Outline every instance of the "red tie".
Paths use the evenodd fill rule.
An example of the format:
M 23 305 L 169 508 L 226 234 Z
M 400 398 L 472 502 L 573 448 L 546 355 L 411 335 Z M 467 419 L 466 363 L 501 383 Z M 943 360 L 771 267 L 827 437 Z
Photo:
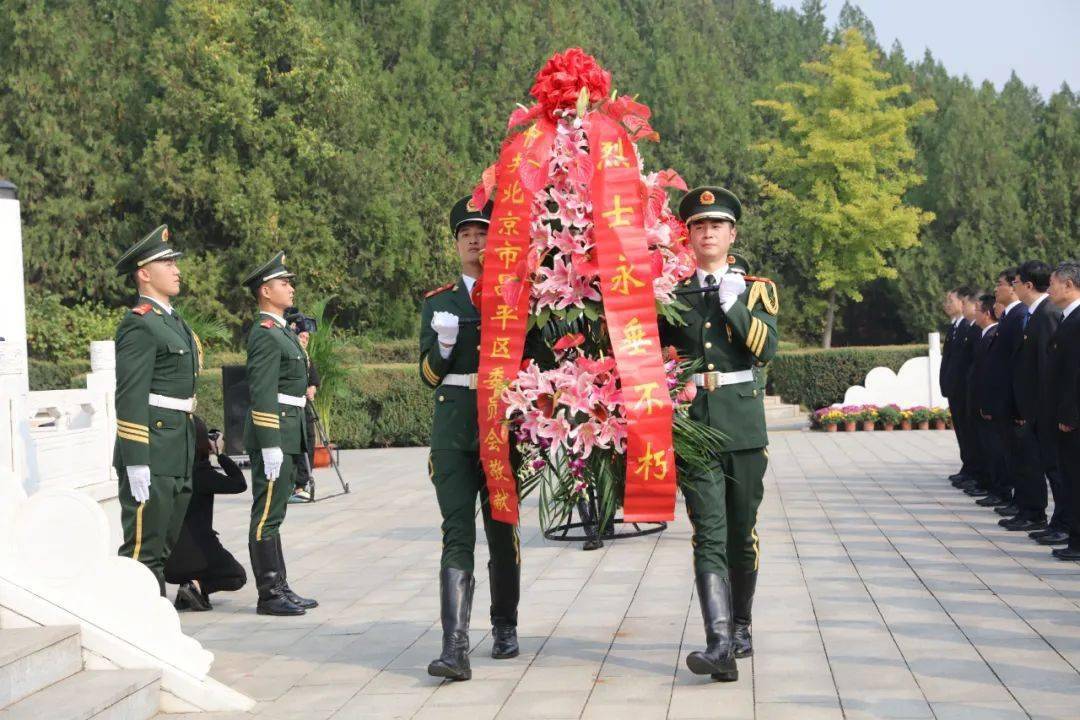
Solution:
M 470 296 L 472 302 L 479 312 L 480 309 L 482 290 L 482 284 L 480 279 L 477 279 L 474 283 Z

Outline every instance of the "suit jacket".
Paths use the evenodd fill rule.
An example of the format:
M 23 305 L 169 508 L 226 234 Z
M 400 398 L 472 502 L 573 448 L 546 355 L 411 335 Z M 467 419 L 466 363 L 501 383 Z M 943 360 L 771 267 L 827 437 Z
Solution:
M 1013 376 L 1013 385 L 1017 417 L 1031 423 L 1036 423 L 1041 419 L 1045 422 L 1052 420 L 1056 404 L 1051 397 L 1050 379 L 1047 371 L 1049 346 L 1061 320 L 1061 312 L 1057 310 L 1047 297 L 1042 301 L 1031 315 L 1026 328 Z
M 217 457 L 224 474 L 216 471 L 208 459 L 195 462 L 192 474 L 192 494 L 177 542 L 166 564 L 165 573 L 170 582 L 185 582 L 213 567 L 232 565 L 227 561 L 233 557 L 222 545 L 213 526 L 214 494 L 237 494 L 246 490 L 246 482 L 242 472 L 228 456 L 222 454 Z
M 987 382 L 988 376 L 988 362 L 992 348 L 996 341 L 1000 324 L 990 327 L 984 335 L 980 329 L 980 338 L 973 343 L 972 362 L 968 380 L 969 406 L 972 415 L 978 417 L 981 410 L 985 405 L 989 404 L 990 396 L 996 392 L 996 388 Z
M 1054 416 L 1051 421 L 1055 424 L 1065 424 L 1080 429 L 1080 311 L 1074 310 L 1068 317 L 1061 321 L 1050 343 L 1048 351 L 1048 365 L 1051 396 L 1056 399 Z
M 969 344 L 971 337 L 971 329 L 976 326 L 966 320 L 962 320 L 953 330 L 947 347 L 948 353 L 947 361 L 943 350 L 942 371 L 939 381 L 943 395 L 948 398 L 958 400 L 966 399 L 966 377 L 970 368 L 971 356 L 971 348 Z
M 939 385 L 943 395 L 947 397 L 949 393 L 946 390 L 948 386 L 949 377 L 949 367 L 951 363 L 957 335 L 958 326 L 950 322 L 943 342 L 941 364 L 939 370 Z M 961 319 L 961 325 L 965 322 Z
M 1023 339 L 1023 318 L 1027 309 L 1021 302 L 1004 315 L 996 329 L 996 336 L 988 351 L 983 370 L 983 382 L 985 386 L 980 395 L 978 411 L 994 418 L 1011 420 L 1014 415 L 1014 398 L 1012 385 L 1013 371 Z

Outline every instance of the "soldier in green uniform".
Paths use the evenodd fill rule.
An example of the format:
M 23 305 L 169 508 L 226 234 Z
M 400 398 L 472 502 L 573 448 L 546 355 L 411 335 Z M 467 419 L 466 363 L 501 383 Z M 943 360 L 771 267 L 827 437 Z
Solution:
M 682 282 L 679 298 L 691 308 L 682 314 L 683 326 L 661 323 L 662 342 L 677 347 L 680 357 L 701 360 L 701 372 L 693 378 L 699 389 L 690 409 L 691 417 L 723 432 L 728 438 L 721 461 L 710 473 L 683 478 L 688 514 L 692 524 L 696 583 L 706 631 L 707 650 L 689 654 L 686 665 L 696 674 L 708 674 L 719 681 L 734 681 L 738 677 L 735 658 L 752 655 L 750 620 L 760 552 L 755 520 L 763 494 L 762 480 L 767 464 L 763 366 L 776 354 L 778 341 L 775 318 L 779 301 L 773 282 L 747 276 L 748 266 L 744 258 L 730 252 L 742 206 L 734 194 L 720 187 L 700 187 L 689 192 L 680 203 L 679 213 L 689 230 L 689 242 L 699 265 L 695 275 Z
M 473 300 L 481 274 L 481 262 L 492 205 L 476 210 L 468 197 L 460 199 L 450 211 L 450 226 L 463 269 L 460 278 L 428 293 L 422 307 L 419 368 L 422 381 L 434 389 L 435 401 L 429 470 L 441 513 L 443 538 L 440 578 L 441 615 L 443 639 L 441 656 L 427 666 L 430 675 L 458 680 L 471 679 L 468 632 L 474 584 L 475 508 L 479 495 L 490 556 L 488 566 L 491 596 L 490 618 L 493 628 L 492 658 L 513 658 L 520 654 L 516 632 L 520 579 L 520 553 L 517 527 L 492 520 L 479 455 L 476 382 L 479 365 L 479 313 Z
M 127 250 L 115 265 L 120 274 L 129 276 L 139 292 L 138 303 L 125 315 L 118 327 L 115 340 L 117 385 L 115 395 L 117 438 L 114 450 L 114 464 L 119 477 L 119 496 L 124 541 L 118 553 L 144 563 L 156 576 L 163 597 L 165 593 L 164 565 L 179 535 L 191 493 L 191 475 L 195 443 L 192 415 L 195 409 L 195 384 L 201 362 L 201 348 L 197 337 L 171 306 L 171 301 L 180 291 L 180 273 L 175 260 L 182 255 L 168 244 L 169 230 L 163 224 Z
M 293 274 L 285 266 L 285 252 L 280 252 L 254 270 L 242 281 L 258 302 L 259 315 L 248 336 L 246 378 L 250 391 L 251 409 L 245 420 L 244 442 L 251 461 L 253 501 L 249 529 L 249 547 L 252 569 L 258 591 L 257 613 L 272 615 L 301 615 L 318 604 L 315 600 L 299 596 L 288 586 L 280 530 L 293 489 L 297 458 L 306 452 L 305 408 L 308 373 L 308 359 L 295 334 L 287 325 L 283 315 L 294 302 Z

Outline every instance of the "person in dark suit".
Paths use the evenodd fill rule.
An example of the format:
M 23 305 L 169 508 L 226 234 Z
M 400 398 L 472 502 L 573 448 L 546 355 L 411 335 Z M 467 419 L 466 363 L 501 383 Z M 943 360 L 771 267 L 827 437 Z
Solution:
M 975 413 L 971 404 L 971 394 L 970 383 L 976 350 L 983 336 L 983 328 L 976 322 L 981 306 L 979 293 L 971 290 L 971 294 L 963 297 L 964 318 L 968 325 L 956 356 L 953 370 L 957 376 L 955 391 L 958 398 L 956 413 L 952 416 L 963 466 L 967 468 L 969 478 L 956 486 L 970 496 L 980 498 L 988 495 L 987 482 L 988 473 L 983 455 Z M 960 419 L 957 426 L 957 415 Z
M 1042 261 L 1027 261 L 1020 266 L 1014 285 L 1017 297 L 1028 307 L 1024 322 L 1024 336 L 1013 375 L 1014 419 L 1020 430 L 1018 438 L 1019 456 L 1016 497 L 1019 512 L 1015 517 L 1002 520 L 999 524 L 1011 531 L 1026 531 L 1037 541 L 1048 529 L 1061 530 L 1064 519 L 1064 508 L 1051 522 L 1053 528 L 1049 528 L 1046 518 L 1047 500 L 1047 479 L 1056 497 L 1060 491 L 1056 457 L 1056 432 L 1052 433 L 1053 406 L 1047 369 L 1047 358 L 1050 341 L 1060 321 L 1061 314 L 1048 299 L 1047 292 L 1052 268 Z
M 213 527 L 214 498 L 215 494 L 237 494 L 245 491 L 247 487 L 243 473 L 233 461 L 221 451 L 219 437 L 213 445 L 204 422 L 199 416 L 193 416 L 196 436 L 195 459 L 192 473 L 193 490 L 177 543 L 167 561 L 164 572 L 167 582 L 179 585 L 175 603 L 177 610 L 204 611 L 212 609 L 209 597 L 213 592 L 238 590 L 246 584 L 246 572 L 231 553 L 223 547 Z M 211 454 L 215 456 L 223 472 L 218 472 L 211 463 Z
M 969 324 L 964 316 L 963 297 L 972 295 L 971 289 L 964 287 L 951 289 L 946 295 L 943 304 L 943 308 L 950 321 L 943 344 L 941 365 L 939 371 L 939 384 L 942 395 L 948 400 L 950 409 L 954 419 L 953 426 L 960 444 L 962 418 L 957 423 L 956 416 L 960 413 L 962 402 L 955 398 L 959 392 L 956 369 L 966 341 Z M 972 466 L 968 463 L 969 458 L 965 458 L 961 447 L 962 468 L 948 478 L 957 487 L 973 478 Z
M 979 296 L 975 320 L 979 336 L 974 342 L 973 359 L 968 381 L 969 428 L 978 444 L 980 458 L 979 471 L 976 481 L 980 498 L 999 494 L 1004 483 L 1005 468 L 1004 452 L 999 435 L 991 419 L 981 412 L 982 407 L 990 404 L 992 395 L 998 390 L 990 382 L 989 359 L 998 331 L 998 323 L 995 296 L 988 294 Z
M 1016 472 L 1016 434 L 1018 429 L 1013 420 L 1013 403 L 1012 382 L 1013 370 L 1023 338 L 1023 319 L 1027 309 L 1017 298 L 1012 284 L 1018 269 L 1012 266 L 1000 272 L 993 293 L 998 305 L 1002 308 L 994 340 L 989 349 L 983 366 L 982 383 L 974 413 L 997 433 L 997 443 L 1001 450 L 1001 475 L 997 476 L 998 483 L 989 495 L 977 501 L 980 506 L 996 508 L 1000 514 L 1010 517 L 1020 512 L 1013 503 L 1014 479 Z
M 1058 265 L 1052 276 L 1049 291 L 1050 300 L 1063 311 L 1063 318 L 1051 340 L 1048 359 L 1051 395 L 1055 399 L 1053 420 L 1055 427 L 1061 484 L 1061 492 L 1055 495 L 1055 517 L 1058 513 L 1058 503 L 1062 505 L 1062 519 L 1066 528 L 1064 532 L 1043 536 L 1039 542 L 1046 545 L 1063 544 L 1067 547 L 1055 549 L 1052 554 L 1062 560 L 1080 561 L 1080 261 L 1067 261 Z

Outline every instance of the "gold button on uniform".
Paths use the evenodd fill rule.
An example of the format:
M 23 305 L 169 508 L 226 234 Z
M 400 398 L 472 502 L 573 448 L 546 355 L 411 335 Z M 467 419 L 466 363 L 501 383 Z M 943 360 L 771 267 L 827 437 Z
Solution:
M 711 321 L 707 321 L 704 325 L 705 328 L 708 329 L 712 327 L 712 325 Z
M 160 428 L 164 427 L 163 426 L 163 422 L 161 421 L 156 421 L 155 426 L 155 427 Z
M 707 366 L 707 367 L 710 371 L 713 370 L 714 370 L 715 366 L 713 363 L 709 363 Z
M 443 397 L 445 396 L 441 395 L 438 398 L 439 402 L 443 402 L 445 398 Z
M 281 411 L 281 416 L 284 417 L 286 416 L 286 412 L 285 411 Z
M 705 346 L 706 349 L 708 349 L 712 347 L 712 343 L 710 342 L 706 342 L 704 346 Z

